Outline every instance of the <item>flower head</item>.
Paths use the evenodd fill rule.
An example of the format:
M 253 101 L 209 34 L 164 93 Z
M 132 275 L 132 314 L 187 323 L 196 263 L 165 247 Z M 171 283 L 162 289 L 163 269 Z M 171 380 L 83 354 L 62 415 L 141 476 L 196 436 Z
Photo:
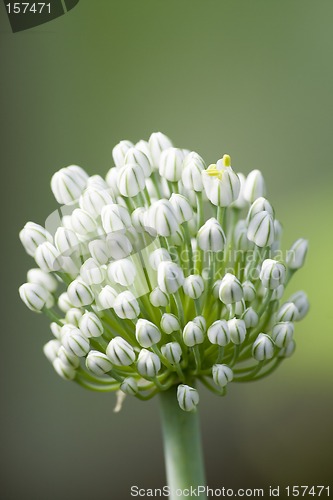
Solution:
M 310 307 L 304 291 L 297 292 L 281 305 L 280 300 L 291 277 L 304 264 L 308 246 L 306 239 L 298 239 L 285 256 L 280 249 L 281 226 L 266 195 L 266 188 L 262 172 L 254 169 L 247 177 L 233 170 L 229 154 L 206 168 L 204 160 L 196 152 L 174 147 L 169 138 L 159 132 L 151 135 L 148 141 L 133 142 L 124 140 L 115 146 L 112 153 L 114 164 L 104 179 L 98 175 L 89 176 L 82 168 L 72 165 L 55 172 L 50 187 L 57 201 L 67 205 L 47 219 L 46 227 L 29 221 L 19 234 L 26 252 L 36 261 L 19 291 L 22 301 L 32 310 L 50 316 L 53 338 L 44 345 L 44 353 L 58 374 L 66 380 L 73 380 L 89 390 L 116 391 L 142 399 L 147 399 L 177 384 L 177 401 L 184 411 L 194 411 L 199 402 L 199 392 L 194 386 L 197 379 L 214 392 L 223 396 L 233 381 L 257 380 L 273 370 L 295 351 L 294 322 L 302 319 Z

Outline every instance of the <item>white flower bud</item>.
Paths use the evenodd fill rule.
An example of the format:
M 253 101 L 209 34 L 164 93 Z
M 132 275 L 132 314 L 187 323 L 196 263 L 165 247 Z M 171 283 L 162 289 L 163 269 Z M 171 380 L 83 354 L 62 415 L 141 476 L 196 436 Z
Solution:
M 185 294 L 186 295 L 193 299 L 197 299 L 201 296 L 203 292 L 205 287 L 203 279 L 200 275 L 191 275 L 184 279 L 183 289 Z
M 133 284 L 135 280 L 136 274 L 136 269 L 134 263 L 129 259 L 122 259 L 117 261 L 113 262 L 108 265 L 107 272 L 108 278 L 116 283 L 120 284 L 123 286 L 129 286 Z
M 88 258 L 80 268 L 80 275 L 84 281 L 87 285 L 99 284 L 103 282 L 105 278 L 105 270 L 92 258 Z
M 53 244 L 49 242 L 44 242 L 39 245 L 35 252 L 35 260 L 38 265 L 43 271 L 48 272 L 57 271 L 61 269 L 62 259 L 59 252 Z
M 259 197 L 264 197 L 266 193 L 266 188 L 264 179 L 262 173 L 258 170 L 252 170 L 248 175 L 245 182 L 243 195 L 246 200 L 252 203 Z
M 133 147 L 128 150 L 125 157 L 125 165 L 130 164 L 136 164 L 140 166 L 143 171 L 145 177 L 149 177 L 151 175 L 152 169 L 149 157 L 149 152 L 148 155 L 143 151 L 136 147 Z
M 98 264 L 103 265 L 107 263 L 109 259 L 110 256 L 107 241 L 97 239 L 92 241 L 88 243 L 89 251 L 92 257 Z
M 184 283 L 184 277 L 183 270 L 175 263 L 168 261 L 164 261 L 159 264 L 158 269 L 158 275 L 157 277 L 159 286 L 162 291 L 169 294 L 175 293 Z
M 34 256 L 36 250 L 39 245 L 47 241 L 51 243 L 53 242 L 52 236 L 46 229 L 39 225 L 35 223 L 31 222 L 27 222 L 22 230 L 20 231 L 19 236 L 21 242 L 25 250 L 30 256 Z
M 170 342 L 161 347 L 161 351 L 163 355 L 168 361 L 170 363 L 173 365 L 179 364 L 182 356 L 182 350 L 180 344 L 177 342 Z
M 218 280 L 213 284 L 212 293 L 214 298 L 217 299 L 219 298 L 219 290 L 222 280 Z
M 103 309 L 109 309 L 113 307 L 115 300 L 118 296 L 118 292 L 109 285 L 107 285 L 103 287 L 98 296 L 98 301 L 102 308 Z
M 54 322 L 53 321 L 50 325 L 50 328 L 53 335 L 56 339 L 60 340 L 61 338 L 61 327 L 58 323 Z
M 87 186 L 88 188 L 93 187 L 91 188 L 98 189 L 104 191 L 108 190 L 108 185 L 104 179 L 99 175 L 93 175 L 89 177 L 87 181 Z
M 304 264 L 308 249 L 308 241 L 304 239 L 298 239 L 292 246 L 287 253 L 287 264 L 290 269 L 295 270 L 300 269 Z
M 133 248 L 131 243 L 127 236 L 121 232 L 109 233 L 107 237 L 108 252 L 111 257 L 115 260 L 122 259 L 130 255 Z
M 53 366 L 55 370 L 63 379 L 68 380 L 72 380 L 76 377 L 76 372 L 74 368 L 63 362 L 60 358 L 56 358 L 53 362 Z
M 65 256 L 70 255 L 79 247 L 79 241 L 77 236 L 75 232 L 71 229 L 63 227 L 58 227 L 54 237 L 55 245 L 58 250 L 61 254 Z
M 89 341 L 83 333 L 79 329 L 74 327 L 70 329 L 69 328 L 63 329 L 64 333 L 62 336 L 62 343 L 65 348 L 66 349 L 75 355 L 79 357 L 83 357 L 89 352 L 90 348 Z
M 167 149 L 173 146 L 171 140 L 165 135 L 160 132 L 155 132 L 157 133 L 152 133 L 149 139 L 149 143 L 150 153 L 152 161 L 152 165 L 156 168 L 159 164 L 160 158 L 162 151 Z
M 164 248 L 159 248 L 155 250 L 149 255 L 149 262 L 153 270 L 157 271 L 158 268 L 160 263 L 164 261 L 171 261 L 171 257 L 168 251 Z
M 218 252 L 222 251 L 225 245 L 226 240 L 225 235 L 221 226 L 215 218 L 210 218 L 199 230 L 197 235 L 197 239 L 199 247 L 204 251 Z
M 151 156 L 150 149 L 148 141 L 143 140 L 139 140 L 135 145 L 135 148 L 142 152 L 146 155 L 150 162 L 151 164 Z
M 285 288 L 284 285 L 280 285 L 275 289 L 274 290 L 272 296 L 272 300 L 280 300 L 282 297 L 284 293 Z
M 48 291 L 42 286 L 38 284 L 34 283 L 25 283 L 19 287 L 19 294 L 22 300 L 29 309 L 35 312 L 39 312 L 45 307 L 51 307 L 53 301 L 52 297 Z
M 212 344 L 216 344 L 220 346 L 225 346 L 229 343 L 230 339 L 230 334 L 228 324 L 226 320 L 216 320 L 208 329 L 207 334 L 209 339 Z
M 112 368 L 112 364 L 107 355 L 96 350 L 91 350 L 88 354 L 86 360 L 86 368 L 97 376 L 101 376 L 109 372 Z
M 258 213 L 265 211 L 268 212 L 274 219 L 274 211 L 271 205 L 267 199 L 263 197 L 260 197 L 255 200 L 250 207 L 247 218 L 248 224 L 254 216 Z
M 260 333 L 257 338 L 253 344 L 252 351 L 252 356 L 258 361 L 262 361 L 272 359 L 274 355 L 274 343 L 272 339 L 268 334 Z
M 51 293 L 56 291 L 55 290 L 57 289 L 58 283 L 54 276 L 53 276 L 49 273 L 45 272 L 38 268 L 34 268 L 36 269 L 30 269 L 27 274 L 27 278 L 28 282 L 38 284 L 45 288 L 45 289 Z
M 164 313 L 162 316 L 160 324 L 161 328 L 166 334 L 170 334 L 174 332 L 178 331 L 181 329 L 180 324 L 178 319 L 175 315 L 168 313 Z
M 80 360 L 78 356 L 69 351 L 62 345 L 61 346 L 58 351 L 58 357 L 64 364 L 69 366 L 70 367 L 75 369 L 79 367 L 80 363 Z
M 69 285 L 67 291 L 68 297 L 71 303 L 76 307 L 80 307 L 92 304 L 94 300 L 94 296 L 92 291 L 88 285 L 82 280 L 76 279 Z
M 60 341 L 56 339 L 53 339 L 49 341 L 43 346 L 43 351 L 47 359 L 52 363 L 56 359 L 59 349 L 61 345 Z
M 83 313 L 81 309 L 75 308 L 70 308 L 66 313 L 65 319 L 67 323 L 69 323 L 77 327 L 78 327 L 80 318 L 82 317 Z
M 107 205 L 102 209 L 101 213 L 102 225 L 104 230 L 107 234 L 112 232 L 119 231 L 123 230 L 131 226 L 131 219 L 127 209 L 119 204 L 110 204 L 112 205 Z
M 284 284 L 286 275 L 286 270 L 283 264 L 271 259 L 267 259 L 263 261 L 260 273 L 260 279 L 264 287 L 268 289 L 273 290 L 279 286 Z
M 134 164 L 125 164 L 119 171 L 117 180 L 117 184 L 119 191 L 123 196 L 128 197 L 133 197 L 143 190 L 145 186 L 145 178 L 143 170 L 140 165 Z
M 111 340 L 107 347 L 106 352 L 107 356 L 110 360 L 113 365 L 118 366 L 129 366 L 134 363 L 136 356 L 133 347 L 125 340 L 122 337 L 118 336 Z
M 233 312 L 233 315 L 236 316 L 240 316 L 245 312 L 246 306 L 244 300 L 240 300 L 242 301 L 235 302 L 234 304 L 228 304 L 227 307 L 230 312 Z
M 113 305 L 114 310 L 118 317 L 122 319 L 135 319 L 140 313 L 140 308 L 138 303 L 136 299 L 133 294 L 129 291 L 125 291 L 120 293 L 116 298 Z
M 112 153 L 112 154 L 116 167 L 121 167 L 124 165 L 125 159 L 127 152 L 135 145 L 130 141 L 126 140 L 122 140 L 113 148 Z
M 277 347 L 282 348 L 286 347 L 290 342 L 292 340 L 294 331 L 294 324 L 288 321 L 286 322 L 282 322 L 278 323 L 273 327 L 272 332 L 272 338 L 277 346 Z
M 60 310 L 65 313 L 74 306 L 70 300 L 67 292 L 63 292 L 59 297 L 57 303 Z
M 299 320 L 303 319 L 306 315 L 309 309 L 310 305 L 306 294 L 302 291 L 299 291 L 295 293 L 290 297 L 289 296 L 288 302 L 292 302 L 297 307 L 298 311 L 298 320 Z
M 68 167 L 61 169 L 52 176 L 51 183 L 51 189 L 56 199 L 59 204 L 68 204 L 78 199 L 82 192 L 85 188 L 87 183 L 88 175 L 83 169 L 77 166 L 72 165 Z
M 298 321 L 299 319 L 299 313 L 296 305 L 292 302 L 285 302 L 280 308 L 277 314 L 277 321 L 279 322 L 294 321 Z
M 219 291 L 219 297 L 221 301 L 225 304 L 232 304 L 241 301 L 243 298 L 243 291 L 242 286 L 239 280 L 231 273 L 227 273 L 222 279 Z
M 238 345 L 243 343 L 245 339 L 246 335 L 246 326 L 245 321 L 241 319 L 233 318 L 227 322 L 228 324 L 229 331 L 231 340 L 234 344 Z
M 256 311 L 251 307 L 250 307 L 246 309 L 242 315 L 242 318 L 245 323 L 247 329 L 248 328 L 252 328 L 258 325 L 259 321 L 259 317 Z
M 95 313 L 91 312 L 85 312 L 79 321 L 79 327 L 82 333 L 87 337 L 98 337 L 102 335 L 104 331 L 103 325 L 99 317 Z
M 80 208 L 87 212 L 94 217 L 98 217 L 100 215 L 102 208 L 106 205 L 113 203 L 113 201 L 110 195 L 107 190 L 94 187 L 88 187 L 83 193 L 80 197 L 79 202 Z
M 126 394 L 134 396 L 135 395 L 138 393 L 138 386 L 137 382 L 134 377 L 126 377 L 123 381 L 120 387 L 120 390 Z
M 193 210 L 188 200 L 185 196 L 178 194 L 173 193 L 170 198 L 170 202 L 173 207 L 176 214 L 177 219 L 180 225 L 181 223 L 191 220 L 193 217 Z
M 242 209 L 248 206 L 248 202 L 245 200 L 244 195 L 245 178 L 244 174 L 240 173 L 237 173 L 240 183 L 240 189 L 239 194 L 237 198 L 231 205 L 233 208 Z
M 224 160 L 219 160 L 216 165 L 211 165 L 205 170 L 202 173 L 203 184 L 207 197 L 213 205 L 224 207 L 231 205 L 238 198 L 240 191 L 240 181 L 237 175 L 230 166 L 224 166 Z
M 97 227 L 96 222 L 93 216 L 86 211 L 80 208 L 76 208 L 73 212 L 71 216 L 71 221 L 73 229 L 76 233 L 82 236 L 95 232 Z
M 185 326 L 183 332 L 183 340 L 185 345 L 189 347 L 193 347 L 204 342 L 204 333 L 201 327 L 193 321 L 189 321 Z
M 155 324 L 147 320 L 143 319 L 139 319 L 136 324 L 136 338 L 141 347 L 148 348 L 158 343 L 161 339 L 161 333 Z
M 254 242 L 257 246 L 262 247 L 268 246 L 272 244 L 274 240 L 274 224 L 273 217 L 268 212 L 264 211 L 256 214 L 251 220 L 248 227 L 247 236 L 249 240 Z
M 151 352 L 146 349 L 142 349 L 139 354 L 137 362 L 137 369 L 138 373 L 142 376 L 151 378 L 156 377 L 158 373 L 161 368 L 161 362 L 159 358 L 156 354 Z
M 256 297 L 256 289 L 252 282 L 250 281 L 246 281 L 242 283 L 243 291 L 243 297 L 246 302 L 253 302 Z
M 132 212 L 131 216 L 132 224 L 136 231 L 141 233 L 145 231 L 146 230 L 145 225 L 145 220 L 146 208 L 142 207 L 138 207 Z
M 199 402 L 199 394 L 197 390 L 185 384 L 180 384 L 177 389 L 177 398 L 180 408 L 184 411 L 194 411 Z
M 172 147 L 163 151 L 160 156 L 159 165 L 159 171 L 160 175 L 166 179 L 171 182 L 177 182 L 181 179 L 182 171 L 182 167 L 184 158 L 184 154 L 182 150 L 177 148 Z
M 149 297 L 150 303 L 155 307 L 165 307 L 168 305 L 169 301 L 169 295 L 161 290 L 158 286 L 150 293 Z
M 167 237 L 173 235 L 178 229 L 179 225 L 176 213 L 174 209 L 169 200 L 162 199 L 155 202 L 149 207 L 147 214 L 147 227 L 153 228 L 157 233 L 158 235 Z
M 222 388 L 224 388 L 228 383 L 232 381 L 234 376 L 233 372 L 231 368 L 225 364 L 217 364 L 213 365 L 212 370 L 213 379 L 216 385 Z
M 205 318 L 203 317 L 205 316 L 196 316 L 193 320 L 194 323 L 200 327 L 203 332 L 206 332 L 206 327 L 207 327 Z
M 245 252 L 246 251 L 250 249 L 253 244 L 248 238 L 247 235 L 247 228 L 243 228 L 236 231 L 235 229 L 234 240 L 234 241 L 236 248 L 241 250 Z
M 114 167 L 112 167 L 108 172 L 106 176 L 106 180 L 108 187 L 110 191 L 110 194 L 113 199 L 115 199 L 120 195 L 117 184 L 118 174 L 118 168 Z
M 202 172 L 205 168 L 205 164 L 203 159 L 195 152 L 191 152 L 184 158 L 182 176 L 182 181 L 186 189 L 191 190 L 198 192 L 201 192 L 203 189 Z
M 296 344 L 294 340 L 291 340 L 286 346 L 286 347 L 280 350 L 278 354 L 278 357 L 281 358 L 287 358 L 292 356 L 295 351 L 296 347 Z

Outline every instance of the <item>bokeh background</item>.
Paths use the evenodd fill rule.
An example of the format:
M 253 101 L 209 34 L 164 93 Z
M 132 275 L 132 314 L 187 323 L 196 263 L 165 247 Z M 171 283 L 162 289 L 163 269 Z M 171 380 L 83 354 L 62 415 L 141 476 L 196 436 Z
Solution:
M 295 485 L 330 485 L 332 481 L 333 362 L 332 237 L 333 9 L 333 1 L 263 0 L 165 0 L 82 0 L 71 12 L 45 25 L 12 35 L 3 4 L 0 9 L 1 124 L 2 247 L 1 285 L 3 305 L 1 355 L 2 416 L 2 498 L 6 500 L 47 499 L 130 498 L 129 486 L 159 487 L 165 484 L 157 399 L 145 404 L 129 398 L 120 414 L 113 414 L 114 396 L 90 393 L 57 377 L 42 353 L 42 346 L 50 337 L 47 319 L 29 312 L 19 300 L 17 290 L 32 262 L 20 246 L 17 234 L 27 219 L 42 223 L 55 206 L 48 184 L 53 171 L 75 162 L 93 173 L 105 174 L 112 165 L 111 150 L 119 140 L 147 138 L 152 131 L 162 130 L 179 146 L 195 149 L 210 163 L 226 152 L 232 155 L 234 168 L 245 173 L 260 167 L 268 182 L 270 198 L 283 225 L 285 249 L 298 237 L 307 237 L 311 244 L 306 267 L 295 276 L 289 290 L 306 289 L 311 301 L 311 313 L 296 329 L 297 351 L 271 378 L 255 384 L 230 386 L 228 397 L 221 400 L 202 389 L 200 410 L 208 480 L 210 487 L 259 487 Z

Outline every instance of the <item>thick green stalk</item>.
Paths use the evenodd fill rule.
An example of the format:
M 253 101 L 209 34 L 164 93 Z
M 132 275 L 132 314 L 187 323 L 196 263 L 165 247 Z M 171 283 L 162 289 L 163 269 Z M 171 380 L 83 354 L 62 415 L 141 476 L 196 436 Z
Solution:
M 186 412 L 180 409 L 177 399 L 177 386 L 172 386 L 171 388 L 160 393 L 160 403 L 161 419 L 163 435 L 167 482 L 170 489 L 170 500 L 173 500 L 186 497 L 186 491 L 184 496 L 179 496 L 179 490 L 194 488 L 206 486 L 199 422 L 199 417 L 197 412 Z M 206 493 L 200 493 L 196 498 L 203 500 L 207 499 Z

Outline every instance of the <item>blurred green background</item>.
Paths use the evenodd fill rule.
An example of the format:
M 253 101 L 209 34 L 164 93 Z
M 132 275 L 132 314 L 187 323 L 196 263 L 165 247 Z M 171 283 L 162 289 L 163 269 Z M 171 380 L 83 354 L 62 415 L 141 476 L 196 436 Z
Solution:
M 2 498 L 7 500 L 36 499 L 130 498 L 129 486 L 158 487 L 165 484 L 157 399 L 145 404 L 129 398 L 120 414 L 113 414 L 114 396 L 90 393 L 57 377 L 42 353 L 42 346 L 50 337 L 47 319 L 29 312 L 19 300 L 17 290 L 32 262 L 20 246 L 17 233 L 28 219 L 42 224 L 55 207 L 49 186 L 52 172 L 73 162 L 93 173 L 105 174 L 112 164 L 111 150 L 119 140 L 147 138 L 152 131 L 162 130 L 179 146 L 195 149 L 210 163 L 227 151 L 232 157 L 235 170 L 246 172 L 259 167 L 265 175 L 277 216 L 284 224 L 284 245 L 286 249 L 297 237 L 307 237 L 311 244 L 306 267 L 295 276 L 289 290 L 306 289 L 311 302 L 311 313 L 296 329 L 297 352 L 272 377 L 256 384 L 230 386 L 228 397 L 221 400 L 202 389 L 200 406 L 208 482 L 211 487 L 259 487 L 293 485 L 328 485 L 332 482 L 333 360 L 332 309 L 332 238 L 333 8 L 333 1 L 263 0 L 162 0 L 82 0 L 71 12 L 41 27 L 12 35 L 4 7 L 0 5 L 0 50 L 2 145 L 1 150 L 3 237 L 2 284 L 5 324 L 2 328 L 1 363 L 2 407 Z

